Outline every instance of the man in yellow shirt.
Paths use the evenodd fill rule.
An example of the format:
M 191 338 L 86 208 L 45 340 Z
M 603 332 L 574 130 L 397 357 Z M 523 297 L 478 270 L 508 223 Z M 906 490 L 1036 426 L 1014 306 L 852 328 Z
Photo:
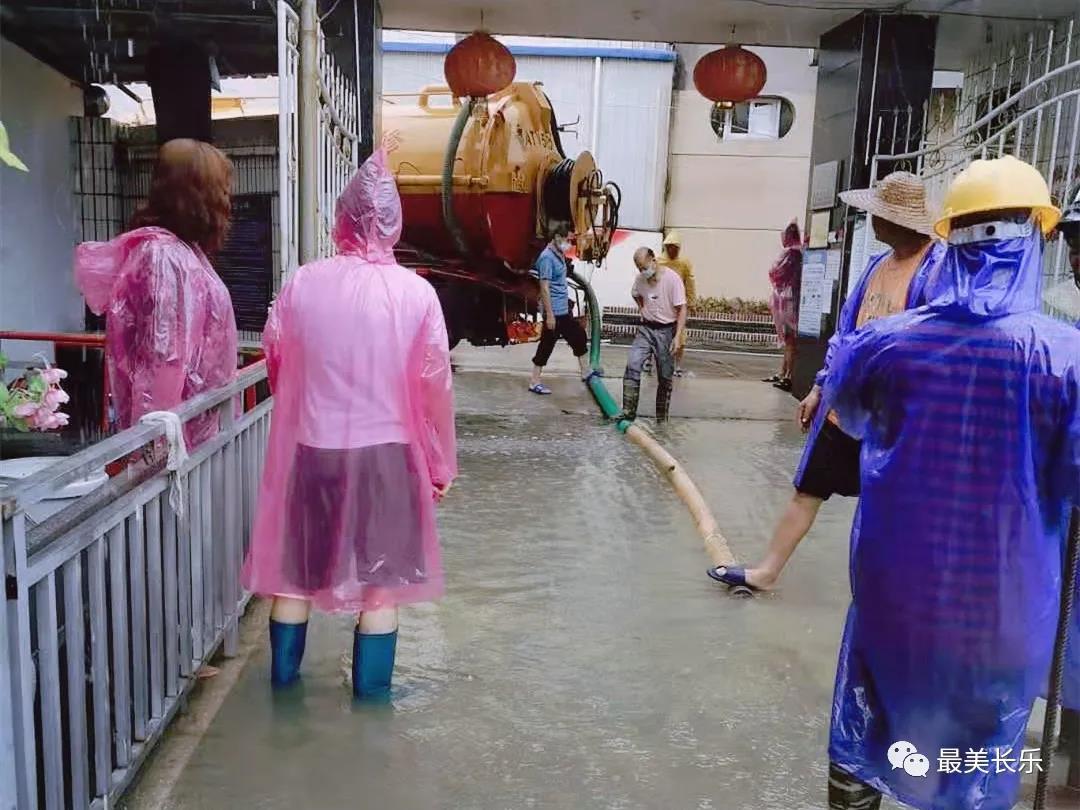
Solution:
M 696 297 L 696 284 L 693 272 L 693 266 L 690 260 L 681 256 L 681 240 L 677 231 L 672 230 L 668 232 L 663 242 L 663 257 L 658 261 L 659 265 L 676 271 L 681 278 L 684 285 L 688 310 L 693 307 Z M 675 376 L 682 376 L 684 372 L 682 364 L 685 345 L 685 340 L 683 346 L 678 349 L 675 356 L 676 366 Z

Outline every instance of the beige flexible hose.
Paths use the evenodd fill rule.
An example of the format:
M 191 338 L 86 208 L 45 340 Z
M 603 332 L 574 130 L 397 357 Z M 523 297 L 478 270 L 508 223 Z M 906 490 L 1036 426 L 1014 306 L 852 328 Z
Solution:
M 669 481 L 676 493 L 688 508 L 694 520 L 706 551 L 714 566 L 732 566 L 738 563 L 726 539 L 719 530 L 717 521 L 693 481 L 676 459 L 663 448 L 649 432 L 627 420 L 621 418 L 619 407 L 599 376 L 594 374 L 588 378 L 587 384 L 603 414 L 609 419 L 615 420 L 616 427 L 644 452 Z M 576 273 L 571 272 L 570 278 L 582 287 L 586 293 L 591 319 L 591 363 L 594 370 L 600 367 L 601 322 L 599 305 L 591 285 Z M 754 594 L 747 586 L 732 586 L 729 591 L 735 596 L 748 597 Z
M 677 494 L 690 511 L 702 540 L 706 551 L 714 566 L 731 566 L 738 563 L 726 539 L 720 531 L 716 520 L 693 481 L 678 461 L 660 445 L 652 435 L 638 425 L 632 425 L 626 429 L 626 436 L 635 444 L 642 449 L 669 481 Z

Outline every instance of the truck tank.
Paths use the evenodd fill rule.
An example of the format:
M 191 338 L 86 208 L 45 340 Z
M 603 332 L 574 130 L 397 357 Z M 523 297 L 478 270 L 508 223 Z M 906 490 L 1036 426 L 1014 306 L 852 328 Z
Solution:
M 478 298 L 468 285 L 479 285 L 516 299 L 503 302 L 503 314 L 533 305 L 538 287 L 528 272 L 545 243 L 549 226 L 565 222 L 574 237 L 577 259 L 599 264 L 606 255 L 618 222 L 619 189 L 605 180 L 588 151 L 570 159 L 563 153 L 554 111 L 540 84 L 516 82 L 489 98 L 473 101 L 454 98 L 447 87 L 428 87 L 413 95 L 385 95 L 382 108 L 382 139 L 400 190 L 405 222 L 398 260 L 429 276 L 441 295 L 451 329 L 480 343 L 501 342 L 487 325 L 481 340 L 470 334 L 470 321 L 489 317 L 486 313 L 462 310 L 459 300 Z M 507 317 L 500 322 L 505 336 Z

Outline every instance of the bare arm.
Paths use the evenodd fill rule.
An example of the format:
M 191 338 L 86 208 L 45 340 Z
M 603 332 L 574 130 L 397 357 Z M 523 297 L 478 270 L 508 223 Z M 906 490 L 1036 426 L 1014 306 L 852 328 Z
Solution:
M 685 344 L 685 329 L 688 307 L 685 305 L 679 305 L 674 308 L 676 308 L 677 316 L 675 337 L 674 342 L 676 351 L 680 350 Z
M 541 289 L 541 296 L 546 325 L 549 329 L 553 329 L 555 324 L 555 318 L 551 299 L 550 288 L 550 282 L 542 279 L 540 283 Z

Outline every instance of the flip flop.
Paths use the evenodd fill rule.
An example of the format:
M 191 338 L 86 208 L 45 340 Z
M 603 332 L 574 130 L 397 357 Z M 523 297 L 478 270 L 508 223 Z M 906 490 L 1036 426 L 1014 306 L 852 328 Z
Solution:
M 529 387 L 529 392 L 539 395 L 548 395 L 552 394 L 551 389 L 544 385 L 539 383 Z
M 766 378 L 762 378 L 761 382 L 772 383 L 777 383 L 781 381 L 781 377 L 776 374 Z
M 785 378 L 773 384 L 773 387 L 785 392 L 789 392 L 793 389 L 793 384 L 790 378 Z
M 747 588 L 754 592 L 760 590 L 746 581 L 745 572 L 745 568 L 740 566 L 718 566 L 713 568 L 708 569 L 706 573 L 711 579 L 734 588 L 738 587 Z

